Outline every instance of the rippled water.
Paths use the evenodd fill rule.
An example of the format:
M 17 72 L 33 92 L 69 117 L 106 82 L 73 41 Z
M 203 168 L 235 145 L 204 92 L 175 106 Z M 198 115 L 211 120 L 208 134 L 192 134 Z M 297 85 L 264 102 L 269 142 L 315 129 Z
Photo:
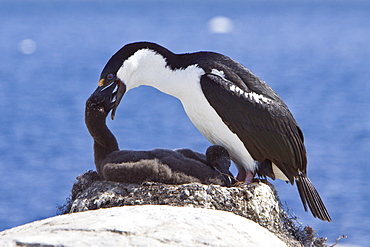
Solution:
M 201 1 L 74 1 L 29 1 L 7 0 L 0 3 L 0 129 L 0 230 L 55 215 L 58 206 L 63 204 L 76 176 L 89 169 L 94 169 L 91 137 L 86 130 L 83 119 L 85 101 L 96 87 L 101 70 L 111 55 L 125 43 L 146 40 L 157 42 L 178 53 L 202 50 L 217 51 L 238 60 L 271 85 L 289 106 L 304 132 L 309 160 L 308 172 L 310 177 L 322 196 L 333 218 L 333 223 L 320 222 L 304 212 L 295 188 L 280 181 L 273 182 L 278 188 L 281 199 L 299 218 L 302 223 L 313 226 L 321 236 L 327 236 L 332 244 L 341 233 L 350 237 L 340 242 L 366 246 L 370 239 L 369 187 L 370 115 L 369 111 L 370 73 L 370 4 L 366 1 L 301 1 L 297 3 L 293 1 Z M 108 121 L 122 148 L 129 149 L 175 148 L 186 147 L 203 152 L 210 145 L 188 120 L 178 100 L 147 87 L 142 87 L 128 92 L 118 110 L 115 121 Z M 208 27 L 211 19 L 218 16 L 226 17 L 231 24 L 225 32 L 215 33 Z

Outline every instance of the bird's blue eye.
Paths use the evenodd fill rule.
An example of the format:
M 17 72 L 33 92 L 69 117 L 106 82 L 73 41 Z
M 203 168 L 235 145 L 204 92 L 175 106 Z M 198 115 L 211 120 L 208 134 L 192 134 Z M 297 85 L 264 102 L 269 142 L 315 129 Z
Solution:
M 107 77 L 108 80 L 112 80 L 114 77 L 114 75 L 112 74 L 108 74 Z

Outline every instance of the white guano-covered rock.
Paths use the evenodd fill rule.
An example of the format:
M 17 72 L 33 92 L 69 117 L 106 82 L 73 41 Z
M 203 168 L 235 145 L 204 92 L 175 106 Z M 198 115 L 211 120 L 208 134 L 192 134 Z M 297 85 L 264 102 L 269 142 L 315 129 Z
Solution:
M 229 212 L 200 208 L 167 206 L 161 205 L 143 205 L 141 206 L 129 206 L 109 208 L 63 215 L 45 219 L 10 229 L 0 233 L 0 246 L 61 246 L 65 247 L 94 246 L 171 246 L 247 246 L 287 246 L 276 235 L 252 221 L 248 219 Z

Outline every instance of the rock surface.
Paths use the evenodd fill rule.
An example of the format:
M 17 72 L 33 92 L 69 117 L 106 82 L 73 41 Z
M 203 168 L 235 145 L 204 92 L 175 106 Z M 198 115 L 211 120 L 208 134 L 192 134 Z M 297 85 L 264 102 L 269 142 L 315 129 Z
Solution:
M 213 246 L 287 246 L 272 233 L 252 221 L 229 212 L 197 208 L 153 205 L 144 205 L 142 206 L 130 206 L 110 208 L 58 216 L 17 227 L 0 233 L 0 242 L 7 246 L 93 246 Z
M 95 172 L 87 172 L 78 177 L 78 181 L 73 187 L 70 201 L 65 208 L 64 213 L 80 212 L 95 209 L 129 205 L 157 205 L 188 206 L 228 211 L 252 220 L 274 232 L 281 232 L 286 229 L 281 220 L 286 215 L 284 210 L 280 207 L 280 203 L 276 196 L 274 188 L 271 184 L 267 183 L 258 182 L 247 185 L 242 185 L 234 187 L 225 187 L 217 185 L 208 185 L 197 183 L 174 185 L 164 184 L 160 183 L 146 182 L 142 184 L 129 184 L 106 181 L 99 178 Z
M 260 181 L 247 185 L 228 187 L 195 183 L 175 185 L 147 182 L 140 184 L 126 184 L 101 180 L 96 172 L 90 171 L 79 176 L 65 205 L 61 210 L 66 215 L 58 216 L 17 227 L 0 233 L 0 245 L 5 242 L 9 246 L 141 246 L 325 246 L 325 238 L 316 238 L 314 230 L 309 227 L 302 228 L 282 209 L 274 187 L 266 181 Z
M 243 185 L 232 187 L 226 187 L 215 185 L 207 185 L 196 183 L 177 185 L 171 185 L 158 183 L 146 182 L 142 184 L 129 184 L 119 183 L 101 180 L 96 172 L 90 171 L 79 176 L 72 189 L 72 193 L 64 209 L 64 213 L 68 213 L 120 206 L 135 205 L 160 205 L 183 206 L 221 210 L 231 212 L 251 220 L 266 228 L 277 235 L 281 239 L 291 246 L 298 246 L 306 241 L 307 234 L 302 234 L 302 231 L 292 221 L 281 207 L 274 188 L 271 184 L 267 183 L 258 182 L 248 185 Z

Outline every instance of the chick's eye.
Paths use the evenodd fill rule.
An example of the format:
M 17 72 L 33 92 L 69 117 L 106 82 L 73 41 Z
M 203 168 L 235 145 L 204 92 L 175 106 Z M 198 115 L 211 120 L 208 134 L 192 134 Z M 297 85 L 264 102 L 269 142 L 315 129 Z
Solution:
M 112 74 L 108 74 L 107 77 L 108 80 L 112 80 L 114 77 L 114 75 Z

